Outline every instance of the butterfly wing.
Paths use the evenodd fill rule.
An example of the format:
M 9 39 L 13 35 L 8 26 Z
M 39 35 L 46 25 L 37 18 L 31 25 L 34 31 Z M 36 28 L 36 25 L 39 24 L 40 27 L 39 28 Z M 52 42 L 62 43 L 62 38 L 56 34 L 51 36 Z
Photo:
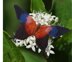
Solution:
M 25 30 L 25 28 L 23 24 L 21 24 L 18 28 L 14 36 L 14 38 L 22 40 L 26 39 L 28 36 Z
M 45 52 L 45 50 L 48 44 L 48 35 L 40 39 L 36 39 L 36 43 L 38 47 L 39 48 L 43 51 L 41 52 Z
M 53 29 L 51 28 L 53 27 L 49 26 L 42 25 L 42 27 L 41 25 L 37 31 L 36 30 L 35 37 L 39 39 L 45 37 L 47 34 L 48 36 L 48 33 Z
M 52 30 L 49 32 L 49 36 L 57 38 L 61 36 L 62 35 L 63 35 L 71 30 L 68 29 L 63 27 L 57 26 L 52 26 Z
M 15 5 L 14 7 L 16 12 L 17 18 L 19 19 L 22 24 L 24 24 L 23 28 L 24 27 L 25 27 L 26 33 L 29 35 L 33 35 L 34 34 L 37 27 L 36 22 L 31 18 L 33 17 L 29 16 L 29 14 L 21 9 L 19 6 Z
M 35 34 L 36 40 L 37 47 L 38 46 L 44 53 L 46 46 L 47 48 L 48 42 L 48 34 L 51 30 L 51 26 L 47 26 L 43 25 L 42 26 L 41 25 Z
M 14 38 L 16 38 L 22 40 L 26 38 L 27 36 L 27 34 L 25 30 L 25 24 L 27 20 L 28 15 L 29 16 L 27 12 L 21 9 L 19 6 L 15 5 L 14 6 L 17 18 L 20 20 L 21 24 L 18 28 L 15 34 Z
M 28 15 L 27 20 L 25 24 L 25 28 L 28 35 L 34 35 L 35 32 L 38 26 L 31 16 L 29 16 Z
M 14 6 L 17 18 L 19 19 L 21 23 L 25 23 L 27 19 L 27 18 L 29 15 L 30 14 L 20 8 L 19 6 L 15 5 Z

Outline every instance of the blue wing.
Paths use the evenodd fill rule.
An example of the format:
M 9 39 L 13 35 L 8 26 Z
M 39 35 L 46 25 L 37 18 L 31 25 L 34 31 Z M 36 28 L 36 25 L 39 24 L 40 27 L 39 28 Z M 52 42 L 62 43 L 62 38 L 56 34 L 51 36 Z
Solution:
M 15 5 L 14 6 L 16 13 L 17 17 L 20 21 L 22 23 L 26 22 L 27 18 L 29 14 L 29 13 L 26 12 L 22 10 L 19 6 Z
M 62 35 L 63 35 L 71 30 L 68 29 L 63 27 L 57 26 L 52 26 L 52 30 L 49 32 L 49 36 L 57 38 L 61 36 Z

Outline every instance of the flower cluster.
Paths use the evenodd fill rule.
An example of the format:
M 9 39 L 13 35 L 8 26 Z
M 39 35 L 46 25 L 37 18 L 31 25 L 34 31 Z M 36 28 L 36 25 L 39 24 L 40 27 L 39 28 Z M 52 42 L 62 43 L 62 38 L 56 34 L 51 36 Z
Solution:
M 26 46 L 26 48 L 32 48 L 33 52 L 34 50 L 35 52 L 36 40 L 35 36 L 30 36 L 26 39 L 22 40 L 18 39 L 14 39 L 15 42 L 14 42 L 16 46 Z
M 56 15 L 49 14 L 45 12 L 35 12 L 28 14 L 31 15 L 34 20 L 35 22 L 36 20 L 36 24 L 46 25 L 50 25 L 54 24 L 58 22 L 58 17 L 54 16 Z M 52 22 L 53 22 L 53 23 L 52 24 Z
M 41 49 L 37 46 L 36 41 L 36 40 L 35 36 L 30 36 L 26 39 L 22 40 L 18 39 L 14 39 L 15 42 L 13 43 L 17 46 L 21 46 L 20 47 L 24 46 L 29 49 L 30 47 L 35 53 L 37 47 L 38 49 L 38 53 L 42 52 L 41 51 Z M 52 44 L 52 40 L 50 38 L 48 41 L 48 45 L 45 50 L 45 52 L 47 53 L 47 57 L 48 56 L 51 54 L 49 53 L 54 54 L 54 51 L 51 50 L 51 48 L 54 48 Z

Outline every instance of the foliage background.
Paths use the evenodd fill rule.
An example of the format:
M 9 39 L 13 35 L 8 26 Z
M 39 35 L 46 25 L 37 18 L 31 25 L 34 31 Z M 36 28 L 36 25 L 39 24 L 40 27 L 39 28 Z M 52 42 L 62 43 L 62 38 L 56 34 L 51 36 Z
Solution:
M 3 36 L 3 62 L 72 62 L 72 31 L 68 33 L 67 33 L 62 37 L 64 38 L 56 39 L 55 40 L 53 45 L 55 46 L 55 55 L 50 55 L 50 56 L 47 60 L 46 57 L 45 58 L 43 54 L 41 54 L 35 53 L 30 50 L 25 49 L 24 47 L 20 48 L 18 48 L 13 44 L 9 38 L 9 36 L 12 36 L 13 34 L 13 32 L 15 32 L 19 23 L 18 18 L 17 20 L 14 8 L 15 3 L 16 4 L 20 6 L 20 7 L 28 12 L 32 12 L 33 10 L 40 11 L 40 10 L 45 11 L 50 13 L 51 12 L 55 15 L 59 17 L 59 21 L 60 21 L 58 25 L 63 26 L 70 29 L 71 31 L 72 29 L 72 0 L 3 0 L 3 15 L 4 13 L 3 20 L 3 31 L 4 29 Z

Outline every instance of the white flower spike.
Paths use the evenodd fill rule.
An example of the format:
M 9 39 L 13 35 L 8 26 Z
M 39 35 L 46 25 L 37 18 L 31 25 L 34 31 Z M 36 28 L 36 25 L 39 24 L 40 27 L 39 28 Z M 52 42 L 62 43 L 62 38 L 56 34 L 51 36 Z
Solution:
M 52 44 L 52 40 L 50 38 L 48 41 L 48 45 L 45 50 L 45 51 L 47 54 L 48 57 L 50 54 L 55 54 L 54 51 L 53 51 L 50 49 L 55 47 L 52 45 L 50 44 Z

